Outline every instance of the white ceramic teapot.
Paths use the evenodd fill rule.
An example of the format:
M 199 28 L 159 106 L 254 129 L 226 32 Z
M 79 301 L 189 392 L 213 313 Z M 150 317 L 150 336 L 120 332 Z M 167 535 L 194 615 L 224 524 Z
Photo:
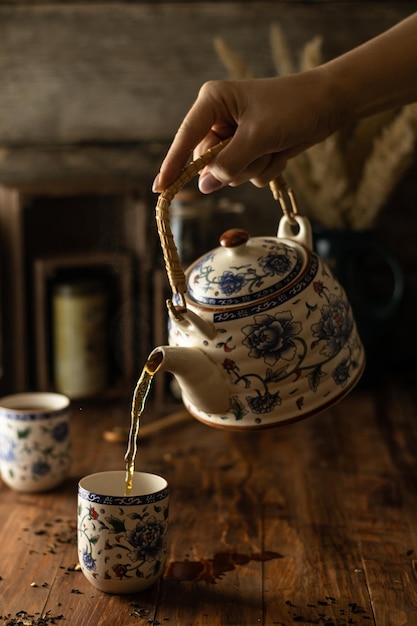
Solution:
M 167 302 L 170 321 L 169 346 L 156 347 L 148 358 L 148 369 L 154 373 L 160 370 L 172 372 L 178 381 L 185 406 L 194 417 L 210 425 L 238 430 L 275 426 L 319 413 L 345 396 L 359 380 L 364 368 L 365 356 L 350 306 L 343 289 L 320 258 L 313 252 L 311 229 L 308 219 L 298 215 L 292 193 L 271 182 L 271 187 L 284 212 L 279 224 L 278 236 L 252 237 L 238 228 L 222 234 L 219 247 L 204 255 L 183 271 L 169 226 L 169 206 L 174 195 L 224 147 L 219 144 L 187 167 L 178 181 L 160 195 L 156 211 L 158 227 L 173 298 Z

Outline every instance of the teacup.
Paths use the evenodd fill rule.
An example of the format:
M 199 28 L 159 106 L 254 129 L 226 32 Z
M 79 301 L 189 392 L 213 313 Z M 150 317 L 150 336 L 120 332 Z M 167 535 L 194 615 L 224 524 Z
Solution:
M 125 471 L 106 471 L 86 476 L 81 479 L 78 486 L 78 553 L 80 566 L 84 575 L 93 586 L 104 592 L 116 594 L 129 594 L 143 591 L 155 583 L 163 573 L 167 554 L 168 506 L 169 496 L 167 481 L 162 477 L 151 473 L 135 472 L 133 476 L 133 485 L 129 495 L 125 496 Z
M 65 395 L 48 392 L 26 392 L 9 395 L 0 399 L 0 471 L 3 481 L 14 490 L 24 492 L 39 492 L 49 490 L 57 486 L 67 477 L 71 463 L 70 438 L 70 401 Z

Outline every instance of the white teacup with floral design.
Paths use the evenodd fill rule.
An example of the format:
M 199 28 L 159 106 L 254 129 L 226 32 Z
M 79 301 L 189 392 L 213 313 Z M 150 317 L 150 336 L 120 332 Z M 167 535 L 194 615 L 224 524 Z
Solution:
M 67 477 L 71 463 L 70 424 L 70 401 L 65 395 L 49 392 L 25 392 L 6 396 L 0 399 L 0 470 L 3 481 L 14 490 L 24 492 L 40 492 L 52 489 L 61 483 Z
M 80 480 L 78 487 L 78 553 L 81 570 L 90 583 L 103 592 L 118 594 L 130 594 L 145 590 L 157 581 L 163 573 L 167 554 L 168 507 L 169 495 L 167 481 L 162 477 L 151 473 L 135 472 L 133 478 L 133 486 L 129 496 L 125 496 L 125 471 L 107 471 L 87 476 Z

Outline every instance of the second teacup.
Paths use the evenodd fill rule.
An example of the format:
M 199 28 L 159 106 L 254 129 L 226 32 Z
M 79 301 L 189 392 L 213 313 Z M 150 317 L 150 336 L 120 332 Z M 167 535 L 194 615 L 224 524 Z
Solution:
M 0 470 L 3 481 L 14 490 L 25 492 L 40 492 L 54 488 L 66 478 L 71 464 L 70 445 L 70 401 L 65 395 L 48 392 L 27 392 L 9 395 L 0 399 Z

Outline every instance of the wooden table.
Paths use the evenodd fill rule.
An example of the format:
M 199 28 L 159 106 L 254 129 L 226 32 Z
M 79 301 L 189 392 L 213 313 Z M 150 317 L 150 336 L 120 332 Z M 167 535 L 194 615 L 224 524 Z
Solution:
M 129 405 L 73 406 L 74 463 L 70 479 L 56 492 L 40 495 L 18 494 L 1 485 L 0 610 L 5 624 L 37 624 L 54 623 L 71 626 L 128 626 L 132 625 L 201 626 L 236 626 L 315 624 L 331 626 L 415 626 L 417 622 L 417 402 L 416 375 L 406 380 L 389 380 L 380 389 L 357 389 L 337 406 L 314 418 L 273 430 L 236 434 L 204 426 L 192 418 L 177 427 L 154 434 L 141 441 L 137 469 L 160 473 L 168 479 L 171 491 L 170 514 L 170 555 L 164 576 L 159 584 L 137 596 L 111 596 L 94 590 L 77 569 L 76 536 L 76 481 L 83 475 L 103 469 L 123 469 L 124 445 L 105 441 L 102 436 L 105 429 L 129 424 Z M 18 611 L 26 611 L 25 621 L 17 618 Z M 147 411 L 144 422 L 153 420 L 152 411 Z

